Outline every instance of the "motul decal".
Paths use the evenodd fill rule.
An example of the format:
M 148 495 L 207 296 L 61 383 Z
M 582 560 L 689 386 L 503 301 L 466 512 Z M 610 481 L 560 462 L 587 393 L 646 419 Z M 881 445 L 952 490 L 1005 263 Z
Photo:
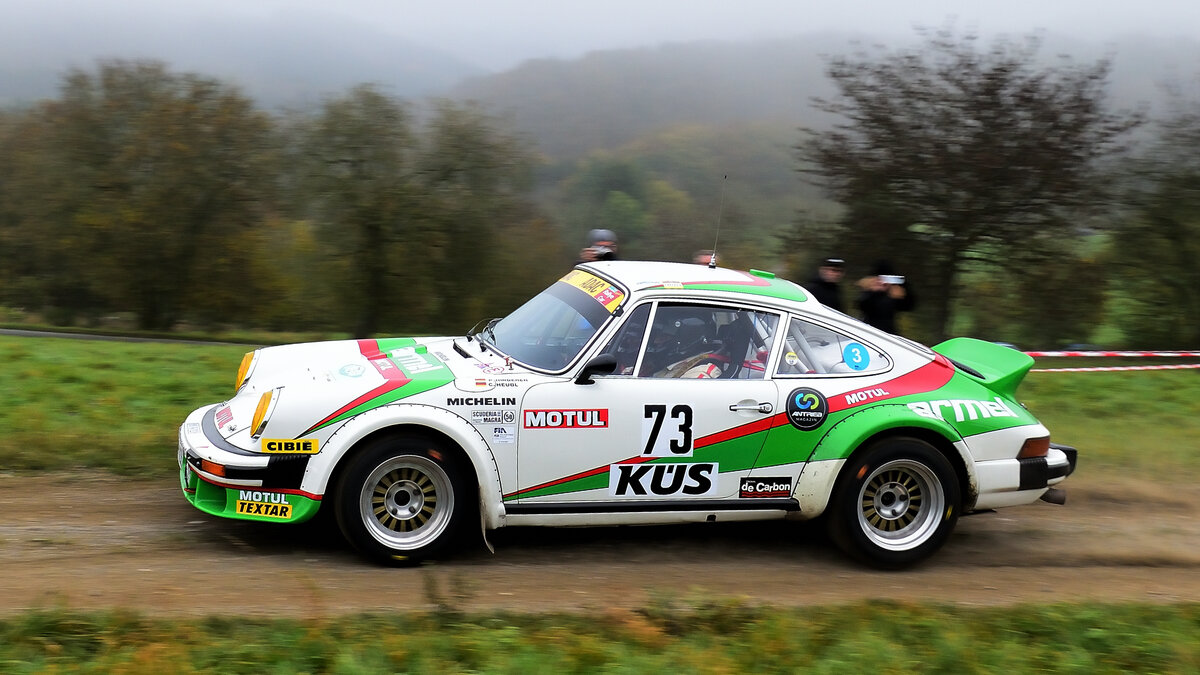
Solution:
M 523 428 L 529 429 L 544 428 L 602 428 L 608 426 L 608 409 L 540 410 L 526 410 L 523 414 Z
M 828 396 L 828 412 L 831 413 L 866 404 L 907 395 L 929 392 L 939 389 L 949 382 L 954 374 L 954 367 L 938 354 L 935 360 L 915 370 L 888 381 L 842 394 Z

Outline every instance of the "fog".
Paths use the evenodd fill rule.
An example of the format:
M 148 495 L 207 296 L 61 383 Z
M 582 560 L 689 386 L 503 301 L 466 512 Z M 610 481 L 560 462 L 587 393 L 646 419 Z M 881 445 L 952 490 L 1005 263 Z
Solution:
M 189 39 L 195 26 L 221 25 L 234 32 L 238 26 L 257 29 L 261 58 L 287 57 L 289 47 L 277 52 L 272 48 L 281 30 L 301 23 L 320 27 L 327 40 L 315 48 L 339 48 L 338 38 L 364 33 L 434 48 L 473 67 L 490 71 L 505 70 L 524 60 L 543 57 L 572 58 L 590 51 L 706 39 L 737 40 L 778 37 L 821 31 L 858 32 L 881 37 L 911 36 L 913 26 L 941 26 L 949 20 L 985 35 L 1026 34 L 1039 29 L 1087 41 L 1104 41 L 1131 34 L 1200 38 L 1200 3 L 1183 0 L 1147 0 L 1099 5 L 1091 0 L 989 0 L 967 3 L 938 0 L 881 0 L 820 3 L 809 0 L 746 0 L 736 3 L 698 3 L 688 0 L 609 0 L 603 3 L 571 3 L 534 0 L 418 2 L 414 0 L 207 0 L 6 0 L 0 12 L 0 57 L 11 68 L 17 61 L 87 61 L 99 56 L 123 56 L 128 51 L 152 53 L 171 63 L 177 54 L 204 51 L 219 61 L 223 45 L 218 41 L 198 46 Z M 340 48 L 355 47 L 347 40 Z

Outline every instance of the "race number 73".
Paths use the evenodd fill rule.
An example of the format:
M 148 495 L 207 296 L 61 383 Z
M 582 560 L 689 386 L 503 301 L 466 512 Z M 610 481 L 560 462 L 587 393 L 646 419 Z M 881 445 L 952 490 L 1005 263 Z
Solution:
M 667 422 L 667 406 L 662 404 L 646 405 L 642 429 L 642 438 L 644 446 L 643 456 L 660 457 L 672 457 L 691 456 L 693 439 L 692 431 L 693 413 L 691 406 L 681 404 L 673 406 L 670 410 L 670 421 Z

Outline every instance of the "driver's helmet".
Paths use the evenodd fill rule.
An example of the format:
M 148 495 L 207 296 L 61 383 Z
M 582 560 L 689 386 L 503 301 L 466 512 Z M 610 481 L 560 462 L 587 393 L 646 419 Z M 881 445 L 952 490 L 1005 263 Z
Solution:
M 683 358 L 715 349 L 715 328 L 710 311 L 700 308 L 681 306 L 659 308 L 651 328 L 651 337 L 646 349 L 646 362 L 655 371 Z

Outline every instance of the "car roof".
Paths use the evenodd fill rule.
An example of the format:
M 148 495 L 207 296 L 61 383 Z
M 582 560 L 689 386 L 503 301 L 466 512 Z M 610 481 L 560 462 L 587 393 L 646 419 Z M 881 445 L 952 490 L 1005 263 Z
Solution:
M 778 278 L 773 273 L 754 270 L 748 272 L 698 264 L 646 261 L 600 261 L 579 265 L 581 269 L 592 270 L 621 284 L 635 294 L 649 290 L 664 289 L 683 291 L 722 292 L 758 296 L 801 303 L 809 303 L 813 306 L 820 305 L 814 300 L 810 300 L 808 294 L 798 285 L 790 281 Z

